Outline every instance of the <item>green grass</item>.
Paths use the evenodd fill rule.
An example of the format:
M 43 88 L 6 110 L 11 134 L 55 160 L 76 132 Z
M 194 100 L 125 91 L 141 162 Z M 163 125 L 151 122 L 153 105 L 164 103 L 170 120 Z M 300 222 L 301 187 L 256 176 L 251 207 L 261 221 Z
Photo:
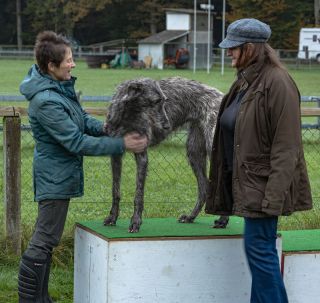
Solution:
M 214 65 L 209 74 L 204 70 L 197 70 L 194 74 L 192 70 L 184 70 L 168 69 L 164 70 L 150 69 L 143 69 L 139 70 L 135 69 L 89 69 L 84 61 L 78 61 L 76 67 L 73 71 L 73 75 L 77 77 L 76 89 L 81 91 L 83 95 L 112 95 L 117 85 L 122 81 L 139 77 L 150 77 L 155 79 L 159 79 L 172 76 L 179 76 L 197 80 L 219 89 L 225 93 L 235 77 L 235 70 L 225 66 L 223 77 L 221 74 L 220 65 Z M 0 71 L 2 76 L 0 79 L 0 94 L 6 94 L 19 95 L 19 85 L 27 73 L 28 70 L 33 63 L 33 60 L 6 60 L 0 59 Z M 305 68 L 299 69 L 290 68 L 290 73 L 297 83 L 302 95 L 320 95 L 319 88 L 319 76 L 320 66 L 310 70 Z
M 185 157 L 185 149 L 183 143 L 186 138 L 183 132 L 149 151 L 149 172 L 146 185 L 144 217 L 159 217 L 172 216 L 177 217 L 181 214 L 190 211 L 194 204 L 196 193 L 196 186 L 195 179 Z M 65 230 L 61 245 L 55 250 L 52 274 L 51 278 L 50 291 L 57 302 L 72 303 L 73 287 L 73 230 L 75 221 L 88 220 L 103 220 L 109 210 L 111 201 L 111 180 L 109 159 L 102 157 L 85 157 L 85 197 L 75 199 L 71 202 Z M 193 71 L 171 69 L 162 71 L 152 69 L 146 70 L 119 69 L 115 70 L 91 69 L 87 68 L 86 63 L 79 61 L 73 74 L 78 77 L 76 89 L 81 90 L 83 95 L 112 95 L 117 85 L 122 81 L 142 76 L 158 79 L 177 75 L 197 80 L 215 87 L 226 93 L 235 75 L 234 69 L 225 68 L 225 75 L 221 77 L 219 67 L 215 66 L 209 75 L 205 70 L 197 71 L 194 75 Z M 315 228 L 320 228 L 320 177 L 319 173 L 320 153 L 320 132 L 308 130 L 303 132 L 305 153 L 316 207 L 311 211 L 297 213 L 289 217 L 283 217 L 280 221 L 280 229 Z M 22 138 L 22 216 L 23 232 L 22 247 L 25 248 L 31 236 L 37 213 L 37 204 L 33 202 L 31 169 L 34 143 L 31 134 L 23 131 Z M 17 271 L 19 259 L 6 251 L 3 230 L 0 229 L 0 302 L 17 303 L 16 285 L 17 281 Z M 32 64 L 32 60 L 0 60 L 0 94 L 19 95 L 19 84 Z M 122 185 L 123 192 L 120 218 L 127 218 L 131 217 L 134 186 L 135 165 L 132 156 L 128 154 L 125 158 Z M 290 73 L 296 81 L 303 95 L 320 95 L 319 86 L 319 70 L 291 69 Z M 27 106 L 27 102 L 17 102 L 3 105 Z M 105 104 L 96 104 L 88 103 L 83 106 L 105 106 Z M 305 118 L 305 122 L 312 123 L 315 118 Z M 0 203 L 0 214 L 4 212 L 3 203 Z M 0 182 L 0 190 L 3 194 L 3 182 Z M 3 226 L 3 216 L 0 215 L 0 224 Z M 27 118 L 23 118 L 23 123 L 27 124 Z M 0 143 L 0 152 L 2 155 L 2 144 Z M 2 141 L 2 134 L 0 134 L 0 142 Z M 0 166 L 3 158 L 1 154 Z

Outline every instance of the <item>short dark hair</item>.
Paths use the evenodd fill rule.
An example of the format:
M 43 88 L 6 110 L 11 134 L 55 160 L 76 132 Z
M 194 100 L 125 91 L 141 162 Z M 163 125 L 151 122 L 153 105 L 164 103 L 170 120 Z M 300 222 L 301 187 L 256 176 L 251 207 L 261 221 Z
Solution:
M 48 65 L 51 61 L 55 66 L 59 67 L 65 56 L 66 50 L 68 47 L 72 47 L 70 41 L 65 37 L 52 31 L 44 31 L 37 34 L 34 50 L 37 63 L 40 69 L 44 73 L 48 73 Z

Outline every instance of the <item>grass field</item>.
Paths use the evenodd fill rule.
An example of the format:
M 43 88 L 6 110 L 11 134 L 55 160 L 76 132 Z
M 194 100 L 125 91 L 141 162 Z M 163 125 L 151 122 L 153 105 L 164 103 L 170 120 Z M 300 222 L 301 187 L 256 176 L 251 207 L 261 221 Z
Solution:
M 191 70 L 183 70 L 169 69 L 165 70 L 147 69 L 88 69 L 85 61 L 78 61 L 76 67 L 73 71 L 73 75 L 77 77 L 76 89 L 81 91 L 83 95 L 112 95 L 116 86 L 122 81 L 139 77 L 150 77 L 155 79 L 159 79 L 171 76 L 180 76 L 196 80 L 218 88 L 223 92 L 227 91 L 235 76 L 235 70 L 227 67 L 222 77 L 219 65 L 213 67 L 209 74 L 204 70 L 199 70 L 195 73 Z M 1 74 L 0 83 L 0 94 L 6 94 L 19 95 L 19 85 L 34 61 L 28 60 L 0 60 L 0 70 Z M 301 91 L 302 95 L 320 95 L 319 86 L 319 77 L 320 67 L 309 70 L 308 68 L 294 69 L 290 69 L 290 73 L 297 83 Z
M 171 216 L 178 217 L 181 213 L 189 211 L 193 205 L 196 192 L 196 186 L 194 177 L 186 161 L 183 143 L 186 137 L 183 132 L 171 138 L 160 146 L 150 151 L 149 162 L 149 173 L 146 186 L 144 217 L 156 217 Z M 62 244 L 55 250 L 54 263 L 50 287 L 50 291 L 57 302 L 72 303 L 73 285 L 73 226 L 76 221 L 91 219 L 103 219 L 109 209 L 111 198 L 110 193 L 111 183 L 109 165 L 109 160 L 102 157 L 94 158 L 89 156 L 85 160 L 85 197 L 72 201 L 70 208 Z M 150 77 L 156 79 L 177 75 L 197 80 L 226 92 L 235 76 L 234 69 L 225 68 L 225 75 L 221 77 L 219 67 L 214 67 L 209 75 L 205 70 L 194 72 L 186 70 L 144 70 L 120 69 L 114 70 L 88 69 L 85 62 L 79 61 L 73 74 L 78 77 L 76 89 L 81 91 L 83 95 L 112 95 L 117 85 L 122 81 L 138 77 Z M 309 173 L 316 202 L 314 210 L 295 214 L 287 218 L 282 218 L 280 222 L 280 229 L 313 228 L 320 228 L 320 183 L 319 168 L 320 158 L 319 131 L 308 131 L 304 132 L 304 141 L 306 158 L 310 168 Z M 23 248 L 25 248 L 31 235 L 36 216 L 36 205 L 33 201 L 31 169 L 33 148 L 33 141 L 30 133 L 23 131 L 22 170 L 22 211 L 23 233 Z M 17 302 L 16 286 L 17 278 L 18 258 L 7 253 L 3 236 L 3 230 L 0 230 L 0 302 Z M 32 64 L 32 60 L 0 60 L 0 95 L 19 95 L 19 84 Z M 320 95 L 320 69 L 291 69 L 290 73 L 297 83 L 303 95 Z M 123 176 L 123 202 L 121 210 L 121 218 L 129 218 L 132 211 L 132 198 L 134 190 L 134 162 L 131 156 L 126 155 Z M 27 102 L 10 104 L 10 105 L 27 106 Z M 0 215 L 0 224 L 3 226 L 3 216 Z M 0 213 L 3 214 L 3 206 L 1 202 Z M 90 103 L 83 106 L 94 106 Z M 106 104 L 95 104 L 100 107 Z M 0 185 L 2 193 L 3 181 Z M 3 165 L 1 156 L 0 165 Z M 179 171 L 179 180 L 176 179 Z M 23 123 L 28 123 L 26 118 Z M 2 142 L 0 145 L 2 154 Z

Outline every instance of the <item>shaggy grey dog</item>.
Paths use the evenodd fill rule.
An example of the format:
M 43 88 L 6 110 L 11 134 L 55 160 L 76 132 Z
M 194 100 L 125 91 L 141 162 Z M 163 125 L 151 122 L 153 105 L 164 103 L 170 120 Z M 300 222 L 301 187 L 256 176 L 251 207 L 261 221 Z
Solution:
M 119 85 L 108 110 L 106 131 L 109 136 L 122 136 L 127 133 L 135 131 L 148 137 L 148 146 L 153 146 L 158 144 L 179 127 L 186 125 L 188 129 L 188 135 L 186 144 L 188 160 L 197 179 L 198 187 L 198 197 L 195 206 L 190 215 L 183 215 L 179 218 L 179 222 L 192 223 L 204 205 L 208 185 L 207 172 L 207 159 L 210 154 L 218 110 L 223 96 L 220 91 L 195 81 L 176 77 L 157 81 L 147 78 L 126 81 Z M 134 202 L 134 211 L 129 228 L 129 232 L 138 232 L 142 221 L 142 215 L 144 200 L 144 188 L 147 172 L 148 158 L 147 151 L 135 155 L 137 166 L 136 192 Z M 112 190 L 113 198 L 111 211 L 104 221 L 104 225 L 115 225 L 119 214 L 121 169 L 122 161 L 122 156 L 113 156 L 111 161 L 113 178 L 113 185 Z M 228 217 L 220 217 L 215 223 L 214 227 L 225 227 L 228 222 Z

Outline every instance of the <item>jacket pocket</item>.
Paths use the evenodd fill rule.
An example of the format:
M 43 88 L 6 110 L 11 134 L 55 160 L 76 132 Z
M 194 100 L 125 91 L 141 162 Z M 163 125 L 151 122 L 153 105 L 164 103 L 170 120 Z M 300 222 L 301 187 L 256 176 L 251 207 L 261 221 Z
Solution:
M 61 184 L 65 182 L 70 179 L 78 179 L 77 174 L 80 169 L 80 165 L 77 160 L 66 157 L 64 158 L 46 159 L 46 160 L 37 158 L 34 162 L 35 164 L 35 176 L 42 179 L 45 182 L 55 184 Z
M 268 164 L 264 163 L 247 162 L 243 162 L 242 167 L 241 165 L 242 171 L 242 175 L 243 179 L 242 186 L 244 195 L 244 199 L 243 203 L 244 209 L 248 210 L 261 211 L 262 205 L 262 201 L 265 195 L 265 190 L 268 179 L 270 172 L 270 167 Z
M 298 200 L 303 201 L 303 202 L 308 200 L 308 198 L 303 195 L 301 196 L 299 195 L 306 192 L 304 189 L 307 188 L 308 180 L 304 177 L 306 176 L 303 164 L 304 163 L 300 160 L 293 174 L 292 182 L 291 183 L 288 190 L 285 192 L 285 196 L 283 212 L 284 215 L 290 214 L 295 211 L 295 209 L 299 203 Z
M 59 167 L 51 177 L 51 181 L 56 184 L 62 184 L 66 182 L 78 181 L 79 179 L 78 175 L 79 175 L 80 164 L 79 166 L 76 161 L 71 161 L 70 162 L 65 164 L 64 167 Z

